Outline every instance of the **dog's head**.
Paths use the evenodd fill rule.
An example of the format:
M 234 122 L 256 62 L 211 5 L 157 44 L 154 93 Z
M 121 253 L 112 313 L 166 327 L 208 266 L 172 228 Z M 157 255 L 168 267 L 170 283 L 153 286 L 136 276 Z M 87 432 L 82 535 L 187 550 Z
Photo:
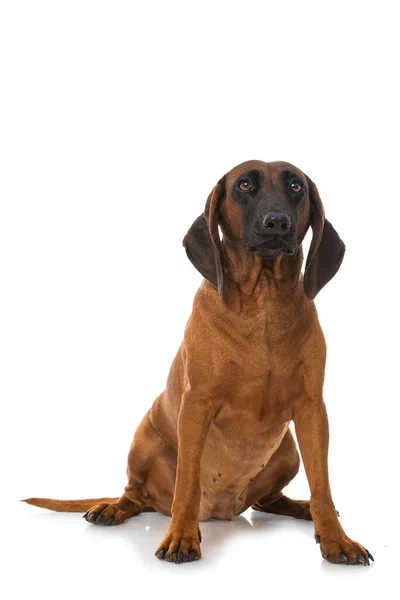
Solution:
M 334 228 L 325 217 L 322 202 L 315 184 L 301 171 L 289 163 L 281 162 L 266 163 L 259 161 L 249 161 L 234 168 L 217 183 L 208 197 L 204 213 L 195 220 L 183 241 L 188 257 L 201 274 L 207 279 L 222 293 L 223 281 L 223 248 L 219 234 L 219 226 L 228 243 L 241 244 L 245 252 L 258 256 L 267 261 L 273 261 L 280 255 L 294 256 L 300 245 L 310 225 L 314 231 L 306 264 L 304 279 L 304 290 L 309 299 L 313 299 L 321 289 L 335 274 L 339 268 L 343 258 L 345 247 Z

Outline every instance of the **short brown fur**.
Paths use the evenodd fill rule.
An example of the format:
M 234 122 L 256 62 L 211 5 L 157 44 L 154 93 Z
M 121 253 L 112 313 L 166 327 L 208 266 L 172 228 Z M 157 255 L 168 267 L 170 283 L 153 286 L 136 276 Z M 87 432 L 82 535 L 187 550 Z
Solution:
M 194 299 L 193 311 L 185 329 L 184 339 L 172 364 L 165 391 L 158 397 L 137 428 L 128 458 L 128 484 L 121 498 L 71 501 L 30 498 L 28 503 L 59 511 L 86 511 L 86 521 L 103 525 L 119 524 L 145 510 L 153 510 L 172 517 L 167 533 L 156 551 L 158 557 L 169 561 L 182 562 L 201 558 L 199 521 L 210 519 L 231 519 L 251 506 L 256 510 L 312 520 L 323 557 L 332 562 L 369 564 L 370 554 L 364 547 L 348 538 L 341 526 L 332 500 L 328 476 L 328 422 L 322 394 L 326 354 L 324 338 L 312 298 L 338 270 L 345 247 L 325 217 L 316 186 L 297 168 L 286 163 L 266 163 L 251 160 L 233 169 L 216 185 L 207 202 L 205 213 L 196 220 L 184 240 L 188 256 L 205 277 Z M 276 187 L 281 171 L 288 168 L 296 173 L 308 190 L 299 215 L 297 234 L 299 244 L 293 256 L 280 255 L 271 260 L 246 252 L 241 239 L 243 234 L 239 207 L 232 197 L 232 185 L 245 169 L 260 169 L 267 185 Z M 311 502 L 290 500 L 281 491 L 298 472 L 299 456 L 288 425 L 293 421 L 311 492 Z M 314 230 L 304 278 L 301 273 L 302 255 L 301 243 L 310 224 Z M 218 223 L 224 237 L 219 240 Z M 208 255 L 202 252 L 208 243 Z

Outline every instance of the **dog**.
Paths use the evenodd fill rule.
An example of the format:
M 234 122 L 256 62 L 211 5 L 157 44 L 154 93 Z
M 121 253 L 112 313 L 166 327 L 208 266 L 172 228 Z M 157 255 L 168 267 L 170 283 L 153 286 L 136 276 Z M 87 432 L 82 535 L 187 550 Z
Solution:
M 204 278 L 195 296 L 193 310 L 185 329 L 184 338 L 170 369 L 165 391 L 158 396 L 137 429 L 128 456 L 128 483 L 121 497 L 68 501 L 37 498 L 25 499 L 27 503 L 58 511 L 85 512 L 86 522 L 99 525 L 118 525 L 144 511 L 155 511 L 172 517 L 166 534 L 155 553 L 159 559 L 179 563 L 201 559 L 199 522 L 213 518 L 230 520 L 250 507 L 258 511 L 314 521 L 316 539 L 325 560 L 336 563 L 369 565 L 373 557 L 365 547 L 347 537 L 340 523 L 331 495 L 328 472 L 328 423 L 323 391 L 326 347 L 313 299 L 334 276 L 342 263 L 346 247 L 327 218 L 316 186 L 301 170 L 286 162 L 247 161 L 234 168 L 218 181 L 207 200 L 204 212 L 194 221 L 183 241 L 188 258 Z M 291 500 L 281 491 L 298 473 L 300 458 L 288 424 L 293 422 L 311 493 L 310 501 Z M 303 259 L 302 242 L 310 226 L 313 233 L 303 276 L 301 270 Z

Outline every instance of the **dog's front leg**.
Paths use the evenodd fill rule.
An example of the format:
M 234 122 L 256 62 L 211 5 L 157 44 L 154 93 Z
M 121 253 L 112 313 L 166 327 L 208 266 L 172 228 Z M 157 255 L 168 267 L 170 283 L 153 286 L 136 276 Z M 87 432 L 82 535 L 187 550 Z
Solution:
M 177 563 L 195 560 L 201 558 L 200 545 L 199 517 L 200 501 L 200 462 L 205 441 L 214 411 L 213 406 L 210 400 L 205 400 L 193 392 L 186 392 L 183 396 L 178 419 L 178 456 L 174 498 L 172 506 L 172 519 L 167 533 L 156 552 L 158 558 Z
M 357 564 L 369 565 L 372 557 L 368 551 L 363 546 L 347 537 L 339 522 L 337 513 L 332 500 L 328 472 L 328 450 L 329 432 L 326 408 L 322 399 L 314 400 L 308 397 L 295 413 L 294 418 L 296 433 L 311 492 L 310 510 L 315 526 L 315 539 L 320 545 L 322 556 L 327 560 L 334 563 Z

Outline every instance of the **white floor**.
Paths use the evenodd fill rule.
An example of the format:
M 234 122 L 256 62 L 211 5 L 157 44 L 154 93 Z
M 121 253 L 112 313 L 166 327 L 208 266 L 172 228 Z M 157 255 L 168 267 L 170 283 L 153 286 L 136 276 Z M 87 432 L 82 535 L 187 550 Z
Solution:
M 168 518 L 157 514 L 143 514 L 120 526 L 107 528 L 90 525 L 83 521 L 80 514 L 57 514 L 14 502 L 8 509 L 6 528 L 11 538 L 2 545 L 7 549 L 6 588 L 5 598 L 53 599 L 76 598 L 161 598 L 244 598 L 256 593 L 259 598 L 306 598 L 310 600 L 334 600 L 352 598 L 399 598 L 395 559 L 396 547 L 391 541 L 390 523 L 385 516 L 365 521 L 370 508 L 364 507 L 361 513 L 346 515 L 346 528 L 348 533 L 366 545 L 376 558 L 372 567 L 332 565 L 322 560 L 319 550 L 313 539 L 313 523 L 250 511 L 230 522 L 209 521 L 201 524 L 203 560 L 193 563 L 177 565 L 157 560 L 154 553 L 168 526 Z

